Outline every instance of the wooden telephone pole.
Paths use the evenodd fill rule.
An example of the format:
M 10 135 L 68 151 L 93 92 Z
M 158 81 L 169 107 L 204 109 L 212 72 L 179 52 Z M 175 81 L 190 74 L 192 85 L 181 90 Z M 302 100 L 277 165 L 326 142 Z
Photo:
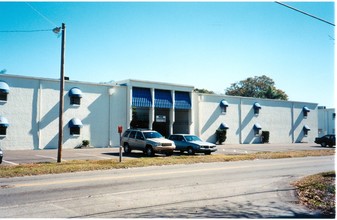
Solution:
M 59 126 L 58 145 L 58 149 L 57 162 L 59 163 L 61 162 L 62 154 L 63 134 L 63 121 L 64 101 L 64 68 L 65 48 L 65 40 L 66 28 L 64 23 L 62 23 L 62 28 L 61 26 L 62 32 L 61 52 L 61 59 L 60 78 L 60 92 L 59 111 Z

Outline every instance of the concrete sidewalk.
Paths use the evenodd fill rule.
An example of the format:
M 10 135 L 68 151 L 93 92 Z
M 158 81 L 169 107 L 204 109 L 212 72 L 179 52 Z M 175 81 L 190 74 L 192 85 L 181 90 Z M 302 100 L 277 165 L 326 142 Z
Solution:
M 311 150 L 319 150 L 336 149 L 332 148 L 322 147 L 314 143 L 296 143 L 294 144 L 229 144 L 217 145 L 217 151 L 213 154 L 244 154 L 260 152 L 283 152 L 288 151 Z M 48 162 L 53 162 L 57 161 L 57 149 L 50 149 L 46 150 L 4 150 L 4 156 L 2 165 L 15 165 L 27 163 Z M 114 147 L 110 148 L 93 148 L 71 149 L 62 149 L 62 161 L 73 160 L 88 160 L 119 159 L 119 147 Z M 123 159 L 134 159 L 139 158 L 145 156 L 139 151 L 135 151 L 127 156 L 123 155 Z M 179 153 L 175 154 L 179 156 Z

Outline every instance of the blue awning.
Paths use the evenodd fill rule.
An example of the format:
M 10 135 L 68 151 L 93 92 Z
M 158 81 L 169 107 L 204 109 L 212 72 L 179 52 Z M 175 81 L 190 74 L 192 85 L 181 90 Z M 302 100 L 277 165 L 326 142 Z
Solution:
M 0 117 L 0 127 L 7 127 L 5 128 L 9 127 L 9 125 L 8 121 L 5 117 L 1 116 Z
M 155 92 L 155 96 L 154 105 L 156 108 L 172 108 L 173 104 L 172 105 L 172 100 L 171 91 L 167 90 L 157 90 L 156 88 Z
M 253 106 L 255 110 L 256 109 L 261 109 L 261 105 L 257 102 L 255 102 Z
M 310 112 L 310 109 L 306 106 L 304 106 L 303 109 L 304 112 Z
M 5 94 L 9 94 L 9 88 L 8 84 L 2 81 L 0 81 L 0 93 Z
M 68 94 L 70 98 L 71 97 L 75 97 L 82 98 L 82 92 L 79 88 L 75 87 L 71 89 Z
M 76 118 L 74 118 L 70 120 L 68 125 L 70 129 L 71 128 L 76 127 L 81 127 L 79 128 L 83 127 L 83 125 L 80 119 Z
M 149 88 L 145 88 L 133 87 L 132 90 L 132 106 L 135 107 L 151 107 L 152 105 L 152 99 L 151 92 Z
M 303 129 L 308 131 L 311 130 L 309 126 L 305 125 L 304 125 Z
M 255 123 L 254 125 L 254 129 L 258 130 L 262 129 L 261 125 L 259 123 Z
M 228 125 L 225 123 L 221 123 L 220 127 L 218 128 L 223 129 L 229 129 Z
M 221 99 L 220 106 L 223 107 L 228 107 L 229 106 L 227 101 L 223 99 L 222 101 Z
M 175 109 L 191 109 L 191 101 L 190 97 L 189 92 L 180 92 L 176 91 L 175 94 Z

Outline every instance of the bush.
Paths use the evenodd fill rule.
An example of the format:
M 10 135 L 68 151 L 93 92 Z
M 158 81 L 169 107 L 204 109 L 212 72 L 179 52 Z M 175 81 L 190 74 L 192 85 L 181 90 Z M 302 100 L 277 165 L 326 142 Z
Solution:
M 223 144 L 221 143 L 225 142 L 226 138 L 227 138 L 226 136 L 227 130 L 225 129 L 217 129 L 216 132 L 216 139 L 219 144 Z
M 262 139 L 262 143 L 269 143 L 269 139 L 270 133 L 269 131 L 262 131 L 262 136 L 261 134 Z
M 90 142 L 89 140 L 83 140 L 82 143 L 82 145 L 86 147 L 89 146 Z

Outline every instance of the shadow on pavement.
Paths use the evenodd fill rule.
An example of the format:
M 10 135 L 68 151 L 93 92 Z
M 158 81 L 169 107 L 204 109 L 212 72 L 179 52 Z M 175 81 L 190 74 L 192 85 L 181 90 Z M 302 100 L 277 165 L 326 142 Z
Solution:
M 225 199 L 224 199 L 217 205 L 207 205 L 207 201 L 203 207 L 195 207 L 192 202 L 188 207 L 184 206 L 179 209 L 179 202 L 174 204 L 163 204 L 156 206 L 135 208 L 131 210 L 130 209 L 126 210 L 109 211 L 102 213 L 98 213 L 88 216 L 80 216 L 83 217 L 93 217 L 126 218 L 204 218 L 276 218 L 334 218 L 336 215 L 324 215 L 317 212 L 312 212 L 294 208 L 288 206 L 280 205 L 279 203 L 271 202 L 268 204 L 258 205 L 248 201 L 244 203 L 231 202 Z M 175 206 L 173 209 L 171 205 Z

